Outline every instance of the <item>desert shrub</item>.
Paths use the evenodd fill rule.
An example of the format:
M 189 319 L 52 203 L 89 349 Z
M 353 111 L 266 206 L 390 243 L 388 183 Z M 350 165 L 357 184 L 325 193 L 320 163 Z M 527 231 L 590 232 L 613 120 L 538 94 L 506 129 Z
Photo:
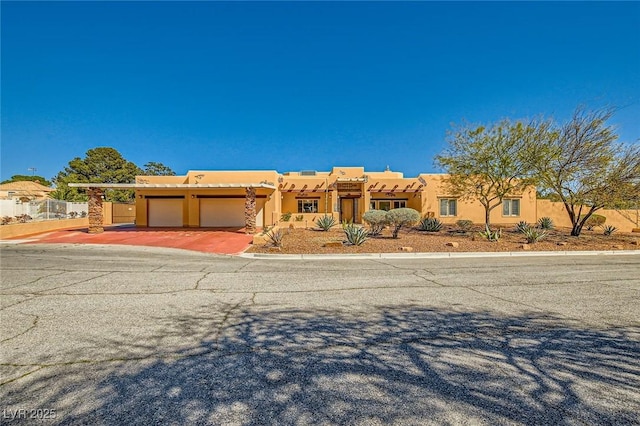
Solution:
M 480 232 L 480 235 L 484 238 L 491 242 L 498 242 L 502 235 L 502 231 L 503 230 L 499 229 L 496 231 L 492 231 L 487 224 L 486 226 L 485 224 L 485 231 Z
M 6 225 L 11 223 L 13 220 L 13 218 L 9 216 L 3 216 L 1 220 L 2 225 Z
M 443 224 L 439 219 L 435 218 L 428 217 L 422 219 L 419 224 L 419 230 L 429 232 L 439 232 L 442 228 Z
M 272 246 L 280 248 L 282 246 L 284 235 L 284 231 L 283 233 L 281 229 L 277 229 L 273 230 L 268 230 L 265 234 L 267 237 Z
M 606 236 L 610 236 L 617 231 L 617 227 L 611 225 L 607 225 L 603 227 L 605 237 Z
M 347 227 L 351 225 L 353 225 L 353 219 L 348 219 L 350 220 L 343 219 L 341 223 L 343 230 Z
M 370 210 L 365 212 L 362 217 L 363 221 L 369 225 L 369 235 L 374 236 L 379 235 L 387 224 L 387 212 L 383 210 Z
M 540 229 L 546 230 L 550 230 L 554 228 L 553 220 L 549 217 L 543 217 L 538 220 L 537 225 Z
M 456 222 L 456 224 L 461 232 L 468 232 L 471 228 L 473 226 L 473 222 L 470 220 L 465 219 L 461 219 Z
M 601 215 L 596 214 L 592 214 L 587 220 L 584 225 L 589 231 L 593 230 L 596 227 L 603 227 L 606 221 L 606 217 Z M 582 217 L 579 219 L 581 220 L 584 218 Z
M 414 209 L 408 208 L 399 208 L 388 211 L 386 215 L 387 221 L 392 227 L 392 238 L 398 238 L 398 234 L 400 230 L 403 226 L 411 226 L 417 223 L 420 219 L 420 213 Z
M 76 218 L 78 215 L 78 213 L 74 211 L 72 211 L 68 213 L 68 216 L 72 219 Z
M 547 231 L 532 227 L 530 227 L 524 232 L 523 232 L 527 241 L 527 243 L 535 243 L 543 239 L 548 235 Z
M 87 212 L 85 211 L 81 211 L 80 216 L 81 218 L 85 218 L 87 216 Z
M 283 221 L 287 222 L 288 221 L 291 219 L 292 214 L 291 212 L 287 212 L 282 214 L 280 219 Z
M 333 227 L 336 223 L 336 222 L 333 216 L 325 215 L 324 215 L 319 218 L 315 222 L 318 227 L 324 231 L 327 231 Z
M 525 221 L 520 221 L 516 226 L 516 231 L 521 233 L 525 233 L 526 230 L 532 227 Z
M 363 244 L 367 239 L 369 234 L 365 228 L 353 224 L 349 224 L 345 226 L 344 230 L 347 240 L 349 244 L 359 246 Z
M 302 215 L 296 215 L 295 217 L 295 221 L 299 221 L 298 222 L 303 220 L 304 218 L 304 216 Z

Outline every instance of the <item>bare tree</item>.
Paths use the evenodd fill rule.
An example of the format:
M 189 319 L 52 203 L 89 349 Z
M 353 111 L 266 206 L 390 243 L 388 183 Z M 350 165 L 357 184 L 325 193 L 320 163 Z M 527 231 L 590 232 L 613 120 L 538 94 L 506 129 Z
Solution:
M 571 236 L 579 236 L 585 223 L 593 213 L 602 208 L 615 206 L 638 197 L 638 180 L 640 176 L 640 144 L 625 145 L 616 142 L 618 137 L 613 127 L 606 123 L 613 115 L 613 109 L 587 111 L 578 107 L 569 121 L 540 140 L 535 157 L 535 170 L 542 188 L 554 194 L 563 202 L 572 224 Z

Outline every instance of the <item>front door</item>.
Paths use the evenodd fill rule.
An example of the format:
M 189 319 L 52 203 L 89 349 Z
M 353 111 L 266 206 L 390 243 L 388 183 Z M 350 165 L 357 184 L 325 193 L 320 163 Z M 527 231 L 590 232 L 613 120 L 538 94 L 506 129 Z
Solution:
M 353 223 L 357 222 L 357 217 L 356 213 L 357 209 L 357 199 L 351 198 L 341 198 L 340 203 L 341 204 L 340 209 L 341 213 L 340 220 Z

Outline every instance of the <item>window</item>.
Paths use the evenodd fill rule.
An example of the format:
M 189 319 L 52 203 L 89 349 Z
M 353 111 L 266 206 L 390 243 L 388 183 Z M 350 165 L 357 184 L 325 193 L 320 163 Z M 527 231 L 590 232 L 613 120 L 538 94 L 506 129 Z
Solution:
M 372 200 L 370 203 L 370 209 L 375 210 L 381 210 L 388 211 L 392 209 L 402 208 L 406 208 L 406 200 Z
M 520 200 L 518 199 L 504 199 L 503 202 L 503 216 L 520 216 Z
M 440 217 L 447 216 L 457 216 L 457 199 L 440 199 Z
M 318 209 L 318 200 L 314 199 L 299 199 L 298 202 L 298 213 L 317 213 Z

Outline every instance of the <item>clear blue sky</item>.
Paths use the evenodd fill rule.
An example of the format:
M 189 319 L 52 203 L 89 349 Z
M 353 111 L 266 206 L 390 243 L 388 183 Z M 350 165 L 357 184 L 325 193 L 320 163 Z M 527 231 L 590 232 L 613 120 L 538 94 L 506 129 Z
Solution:
M 37 167 L 37 174 L 51 178 L 74 158 L 97 146 L 112 146 L 141 167 L 147 161 L 162 162 L 181 174 L 191 169 L 275 169 L 282 172 L 306 169 L 327 170 L 332 166 L 361 165 L 374 172 L 388 165 L 410 177 L 422 172 L 436 172 L 432 158 L 445 147 L 445 134 L 451 123 L 496 121 L 503 117 L 524 118 L 544 114 L 565 120 L 579 103 L 594 108 L 613 106 L 621 108 L 613 120 L 623 141 L 638 143 L 640 136 L 640 2 L 489 3 L 383 2 L 326 3 L 116 2 L 17 3 L 1 2 L 2 35 L 1 122 L 1 178 L 30 173 L 28 167 Z

